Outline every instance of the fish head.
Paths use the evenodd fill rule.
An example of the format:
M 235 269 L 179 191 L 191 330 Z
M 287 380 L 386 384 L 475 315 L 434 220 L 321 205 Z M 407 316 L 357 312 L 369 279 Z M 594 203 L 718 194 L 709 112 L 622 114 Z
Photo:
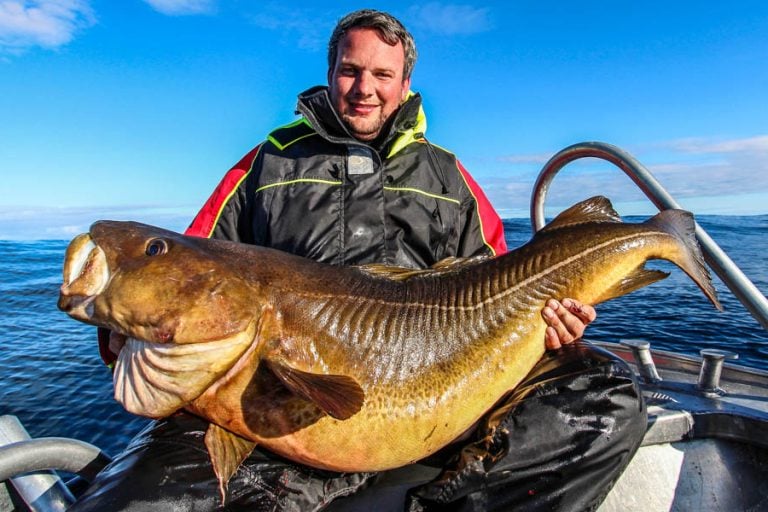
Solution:
M 238 267 L 238 244 L 186 236 L 163 229 L 134 222 L 100 221 L 92 225 L 89 232 L 79 235 L 72 240 L 66 251 L 58 307 L 75 319 L 123 334 L 129 339 L 119 355 L 114 374 L 115 396 L 130 412 L 151 417 L 162 417 L 182 407 L 195 398 L 233 366 L 254 340 L 257 320 L 253 312 L 258 309 L 261 297 L 259 288 L 240 275 L 247 270 L 241 262 Z
M 227 253 L 210 240 L 185 236 L 164 229 L 133 222 L 100 221 L 93 224 L 90 231 L 74 238 L 67 249 L 65 257 L 63 283 L 60 289 L 59 308 L 77 320 L 104 327 L 141 340 L 162 343 L 172 342 L 177 344 L 206 342 L 224 338 L 243 329 L 251 319 L 247 305 L 258 301 L 258 290 L 246 289 L 242 279 L 238 279 L 238 269 L 226 265 Z

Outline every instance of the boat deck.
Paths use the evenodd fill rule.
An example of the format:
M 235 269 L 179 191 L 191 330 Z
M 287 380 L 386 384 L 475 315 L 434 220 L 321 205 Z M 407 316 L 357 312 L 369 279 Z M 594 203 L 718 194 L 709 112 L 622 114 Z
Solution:
M 668 352 L 653 350 L 653 359 L 660 381 L 643 383 L 643 392 L 648 408 L 648 429 L 641 447 L 598 511 L 609 512 L 626 510 L 728 512 L 736 510 L 768 510 L 768 379 L 768 372 L 723 363 L 718 390 L 702 390 L 699 385 L 702 362 L 696 358 Z M 625 359 L 637 370 L 638 365 L 630 348 L 621 345 L 595 343 Z

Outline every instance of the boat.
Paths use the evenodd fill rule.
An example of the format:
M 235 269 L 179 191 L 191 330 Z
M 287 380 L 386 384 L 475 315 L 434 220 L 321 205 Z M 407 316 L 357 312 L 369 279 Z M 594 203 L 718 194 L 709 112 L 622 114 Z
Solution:
M 648 411 L 648 424 L 641 446 L 599 508 L 597 512 L 614 512 L 632 510 L 655 511 L 701 511 L 768 510 L 768 372 L 736 364 L 737 354 L 725 350 L 703 349 L 698 357 L 654 349 L 654 340 L 626 339 L 613 342 L 587 341 L 611 352 L 628 362 L 638 376 Z M 65 510 L 111 459 L 97 447 L 74 439 L 54 438 L 31 439 L 15 417 L 3 415 L 0 419 L 0 512 L 35 510 L 45 512 Z M 587 157 L 599 158 L 613 163 L 627 174 L 660 210 L 680 207 L 642 164 L 620 148 L 601 142 L 586 142 L 573 145 L 557 153 L 545 164 L 534 186 L 531 203 L 531 219 L 534 232 L 544 227 L 544 204 L 549 185 L 558 171 L 572 161 Z M 376 510 L 402 510 L 407 490 L 437 476 L 439 469 L 428 465 L 415 464 L 381 474 L 376 485 L 332 503 L 328 510 L 340 512 L 372 508 Z M 696 233 L 708 264 L 761 325 L 768 330 L 768 300 L 697 223 Z M 72 476 L 66 484 L 59 474 Z

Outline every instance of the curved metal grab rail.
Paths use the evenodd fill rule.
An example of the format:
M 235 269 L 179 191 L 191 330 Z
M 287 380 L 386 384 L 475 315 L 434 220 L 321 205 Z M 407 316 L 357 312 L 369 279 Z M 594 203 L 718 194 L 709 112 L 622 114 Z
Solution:
M 0 447 L 0 482 L 25 473 L 52 469 L 77 474 L 88 481 L 92 481 L 98 472 L 112 460 L 98 448 L 88 443 L 74 439 L 54 437 L 48 437 L 19 441 Z
M 638 161 L 628 153 L 615 146 L 601 142 L 584 142 L 572 145 L 555 154 L 543 167 L 534 185 L 531 201 L 531 220 L 534 233 L 545 225 L 544 202 L 551 182 L 558 171 L 567 164 L 579 158 L 592 157 L 609 161 L 624 171 L 656 206 L 660 210 L 676 208 L 682 208 L 647 169 Z M 753 316 L 764 328 L 768 329 L 768 300 L 714 241 L 696 222 L 696 234 L 706 260 L 709 265 Z
M 88 481 L 93 481 L 97 473 L 110 462 L 110 458 L 94 446 L 78 440 L 63 438 L 42 438 L 32 439 L 17 417 L 13 415 L 0 415 L 0 487 L 7 483 L 12 485 L 29 510 L 63 511 L 68 509 L 76 500 L 71 491 L 56 472 L 48 470 L 60 470 L 76 474 Z

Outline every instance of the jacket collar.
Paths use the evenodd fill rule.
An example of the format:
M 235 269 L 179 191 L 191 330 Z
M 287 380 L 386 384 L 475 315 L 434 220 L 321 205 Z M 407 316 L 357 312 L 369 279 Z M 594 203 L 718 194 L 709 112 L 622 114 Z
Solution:
M 356 142 L 362 143 L 352 136 L 331 104 L 327 86 L 315 86 L 300 94 L 298 98 L 297 113 L 303 115 L 319 135 L 333 142 L 344 143 Z M 385 126 L 386 135 L 370 143 L 378 151 L 388 150 L 386 156 L 391 156 L 414 140 L 423 137 L 426 130 L 426 118 L 423 111 L 420 93 L 409 92 L 405 101 L 401 104 L 392 122 Z

